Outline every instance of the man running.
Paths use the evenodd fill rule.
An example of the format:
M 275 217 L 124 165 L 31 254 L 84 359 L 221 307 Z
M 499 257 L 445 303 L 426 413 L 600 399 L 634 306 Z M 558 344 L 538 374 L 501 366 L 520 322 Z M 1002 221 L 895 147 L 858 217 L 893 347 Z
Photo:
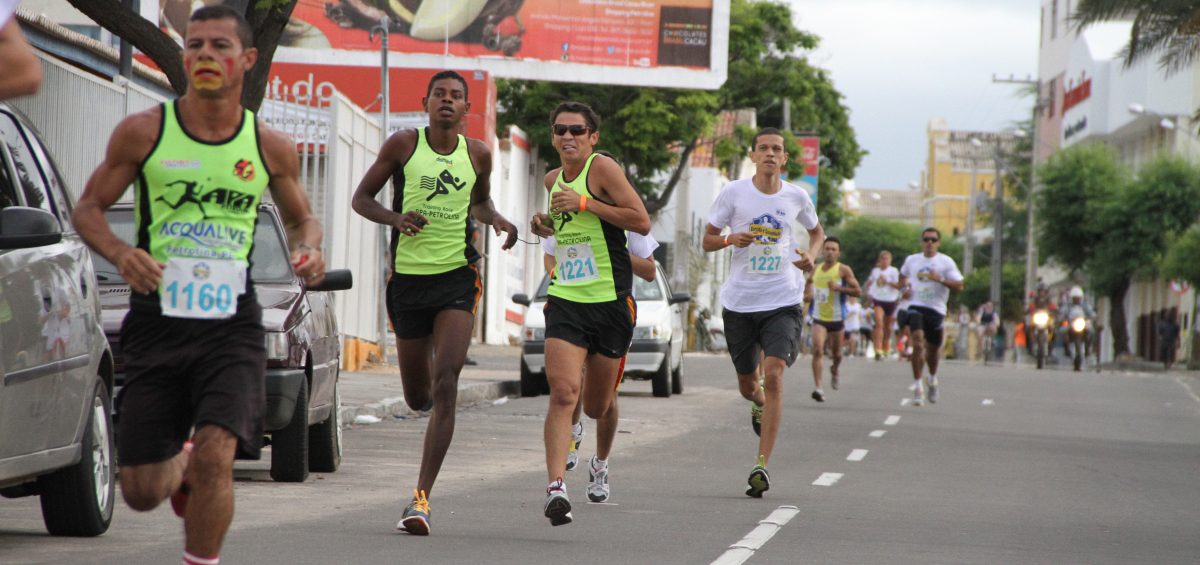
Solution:
M 792 273 L 793 266 L 805 271 L 813 270 L 813 258 L 821 251 L 825 236 L 811 199 L 803 189 L 781 179 L 782 169 L 789 159 L 781 131 L 766 127 L 753 137 L 750 156 L 757 168 L 752 178 L 733 181 L 722 188 L 710 212 L 702 249 L 710 253 L 734 245 L 729 276 L 722 287 L 720 298 L 729 353 L 737 373 L 740 393 L 751 402 L 752 425 L 759 438 L 756 461 L 748 479 L 747 496 L 758 498 L 771 486 L 766 467 L 773 449 L 781 421 L 783 372 L 795 361 L 800 345 L 803 314 L 800 304 L 803 292 L 801 278 Z M 791 223 L 795 219 L 808 231 L 809 245 L 807 252 L 794 250 Z M 758 378 L 760 358 L 764 354 L 765 376 L 761 385 Z M 732 230 L 726 235 L 721 234 L 725 228 Z
M 606 502 L 610 499 L 609 472 L 608 463 L 619 423 L 618 397 L 614 393 L 609 409 L 596 422 L 597 435 L 595 453 L 589 463 L 589 482 L 586 493 L 590 501 L 598 503 Z M 656 280 L 656 270 L 653 252 L 659 245 L 652 235 L 643 236 L 634 232 L 627 232 L 631 266 L 634 275 L 648 282 Z M 565 469 L 570 472 L 578 466 L 578 449 L 582 442 L 585 432 L 581 419 L 583 403 L 582 394 L 576 403 L 572 417 L 571 441 Z M 540 229 L 535 232 L 542 237 L 543 259 L 547 272 L 553 272 L 556 265 L 556 241 L 550 229 L 540 222 Z M 626 357 L 621 360 L 616 386 L 621 384 Z M 603 155 L 610 156 L 606 152 L 596 151 Z
M 899 282 L 899 271 L 891 265 L 892 255 L 890 251 L 884 250 L 879 253 L 876 265 L 869 275 L 866 287 L 869 295 L 874 305 L 875 330 L 873 335 L 876 361 L 886 357 L 890 351 L 893 325 L 895 321 L 901 286 Z
M 922 252 L 908 256 L 900 269 L 901 287 L 911 283 L 912 295 L 908 306 L 906 322 L 911 331 L 912 350 L 911 361 L 913 373 L 913 405 L 922 406 L 925 394 L 921 379 L 923 368 L 926 364 L 930 370 L 927 381 L 929 402 L 934 403 L 938 401 L 939 385 L 937 374 L 940 351 L 943 340 L 943 323 L 950 291 L 960 292 L 963 287 L 963 276 L 952 258 L 939 252 L 940 242 L 940 232 L 935 228 L 925 228 L 922 234 Z
M 121 344 L 126 361 L 126 380 L 120 395 L 119 474 L 123 497 L 134 511 L 150 511 L 170 496 L 175 512 L 184 519 L 186 564 L 215 564 L 234 512 L 233 465 L 235 457 L 259 458 L 264 424 L 266 350 L 260 308 L 249 273 L 249 260 L 262 193 L 268 188 L 288 228 L 292 268 L 310 285 L 323 279 L 322 232 L 298 179 L 299 165 L 294 142 L 257 120 L 254 113 L 240 105 L 244 75 L 257 61 L 250 26 L 236 10 L 220 5 L 198 9 L 189 18 L 182 56 L 189 87 L 180 99 L 125 118 L 115 129 L 103 161 L 90 178 L 74 213 L 75 228 L 94 250 L 114 264 L 131 287 L 130 310 L 121 328 Z M 124 243 L 110 228 L 103 213 L 136 181 L 137 246 Z M 195 183 L 200 199 L 212 195 L 207 217 L 196 205 L 170 207 L 159 198 L 178 182 Z M 177 236 L 179 226 L 207 225 L 215 236 L 203 241 Z M 214 290 L 213 301 L 203 300 L 207 288 Z
M 846 316 L 846 297 L 857 297 L 861 290 L 851 268 L 839 262 L 840 254 L 840 239 L 829 235 L 824 242 L 822 263 L 817 267 L 812 275 L 813 358 L 812 363 L 814 390 L 811 395 L 814 401 L 824 402 L 824 391 L 822 387 L 823 357 L 827 338 L 830 343 L 831 366 L 830 370 L 832 390 L 837 390 L 839 386 L 839 370 L 842 359 L 842 349 Z
M 388 258 L 392 268 L 386 291 L 386 308 L 395 332 L 405 402 L 416 411 L 432 411 L 426 430 L 418 480 L 411 503 L 404 510 L 396 529 L 416 535 L 429 535 L 431 525 L 428 499 L 453 437 L 459 376 L 465 361 L 482 286 L 477 260 L 481 257 L 470 243 L 469 216 L 508 235 L 501 249 L 510 249 L 517 239 L 517 228 L 496 211 L 490 195 L 491 153 L 484 142 L 461 135 L 462 121 L 470 107 L 466 79 L 449 69 L 432 76 L 422 103 L 431 120 L 428 127 L 402 130 L 390 136 L 353 194 L 353 210 L 367 219 L 393 228 Z M 395 190 L 391 209 L 384 206 L 374 198 L 390 178 Z
M 573 516 L 563 477 L 571 438 L 571 419 L 575 405 L 582 396 L 583 410 L 590 418 L 601 420 L 612 406 L 620 373 L 620 364 L 630 345 L 636 317 L 636 304 L 632 294 L 632 271 L 625 231 L 648 235 L 651 224 L 643 202 L 615 160 L 595 153 L 594 146 L 599 140 L 600 117 L 586 104 L 564 101 L 550 114 L 552 142 L 563 165 L 546 174 L 544 183 L 550 197 L 550 215 L 534 214 L 531 225 L 551 223 L 557 240 L 554 270 L 545 308 L 546 328 L 546 370 L 550 391 L 549 407 L 544 428 L 548 482 L 544 513 L 554 527 L 572 522 Z

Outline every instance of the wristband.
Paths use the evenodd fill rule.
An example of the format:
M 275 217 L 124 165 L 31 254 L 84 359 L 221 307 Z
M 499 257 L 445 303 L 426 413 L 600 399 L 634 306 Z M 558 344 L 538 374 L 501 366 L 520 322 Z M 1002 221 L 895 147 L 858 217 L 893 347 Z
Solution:
M 320 251 L 320 249 L 314 246 L 310 245 L 306 243 L 301 243 L 296 247 L 299 249 L 305 249 L 313 251 Z
M 727 248 L 730 244 L 729 243 L 729 234 L 728 234 L 724 236 L 724 244 Z
M 579 207 L 580 211 L 587 211 L 587 204 L 588 198 L 584 195 L 580 193 Z

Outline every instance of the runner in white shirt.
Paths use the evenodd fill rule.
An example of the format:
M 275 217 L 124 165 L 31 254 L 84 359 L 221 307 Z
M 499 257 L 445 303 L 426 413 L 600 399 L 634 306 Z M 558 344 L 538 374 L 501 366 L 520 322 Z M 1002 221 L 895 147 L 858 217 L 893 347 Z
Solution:
M 888 250 L 884 250 L 879 253 L 876 265 L 872 270 L 866 282 L 866 289 L 874 304 L 873 310 L 875 325 L 875 330 L 873 336 L 876 355 L 876 360 L 880 360 L 887 356 L 891 346 L 892 330 L 896 315 L 901 286 L 899 280 L 899 271 L 892 264 L 892 254 Z
M 937 375 L 940 347 L 943 340 L 943 323 L 950 291 L 961 291 L 963 287 L 963 276 L 952 258 L 938 252 L 940 244 L 940 231 L 931 227 L 922 232 L 922 253 L 909 255 L 900 270 L 902 284 L 911 284 L 912 292 L 906 322 L 911 331 L 913 350 L 911 361 L 914 379 L 913 390 L 913 404 L 918 407 L 923 403 L 924 393 L 921 378 L 924 365 L 928 365 L 929 375 L 926 384 L 929 390 L 929 402 L 937 402 L 939 385 Z
M 802 279 L 793 275 L 791 269 L 813 270 L 813 260 L 821 251 L 825 236 L 811 199 L 803 189 L 780 179 L 781 169 L 789 159 L 782 134 L 773 127 L 758 131 L 753 140 L 750 155 L 757 168 L 754 177 L 731 182 L 722 189 L 710 211 L 702 248 L 708 253 L 734 245 L 729 275 L 720 294 L 728 350 L 736 371 L 741 395 L 752 402 L 752 424 L 760 437 L 755 465 L 749 477 L 747 495 L 758 499 L 769 488 L 770 482 L 766 467 L 778 433 L 782 406 L 782 375 L 795 360 L 800 346 L 803 315 L 801 308 Z M 795 248 L 791 226 L 794 219 L 808 232 L 809 244 L 806 252 Z M 758 368 L 764 353 L 764 384 L 759 383 Z M 721 234 L 727 227 L 732 231 L 726 235 Z
M 855 356 L 859 354 L 859 344 L 861 340 L 859 333 L 862 327 L 862 318 L 864 314 L 863 308 L 856 296 L 848 296 L 845 308 L 845 334 L 844 338 L 848 345 L 848 355 Z

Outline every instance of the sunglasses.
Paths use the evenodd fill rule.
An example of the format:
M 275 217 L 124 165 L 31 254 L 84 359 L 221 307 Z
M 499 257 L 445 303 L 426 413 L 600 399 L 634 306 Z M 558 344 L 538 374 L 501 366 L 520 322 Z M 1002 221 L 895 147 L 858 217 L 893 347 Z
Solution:
M 590 128 L 588 126 L 575 124 L 574 125 L 560 124 L 554 124 L 551 129 L 555 135 L 562 136 L 569 132 L 576 137 L 584 135 L 590 132 Z
M 925 242 L 938 242 L 940 238 L 932 237 L 924 237 L 921 239 Z

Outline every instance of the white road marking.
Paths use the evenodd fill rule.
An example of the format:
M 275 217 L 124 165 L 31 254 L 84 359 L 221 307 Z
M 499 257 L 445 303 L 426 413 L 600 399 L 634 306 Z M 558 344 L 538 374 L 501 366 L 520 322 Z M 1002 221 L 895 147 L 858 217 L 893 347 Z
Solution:
M 869 436 L 873 438 L 880 438 L 882 437 L 887 433 L 886 430 L 875 430 L 871 432 L 870 431 Z
M 981 402 L 983 406 L 989 406 L 994 405 L 994 403 L 993 399 L 985 399 Z
M 853 449 L 847 458 L 847 461 L 862 461 L 868 453 L 868 450 L 864 449 Z
M 890 415 L 884 420 L 884 425 L 889 426 L 894 426 L 900 421 L 901 417 L 898 415 Z
M 844 475 L 841 473 L 835 473 L 825 472 L 817 480 L 812 483 L 815 486 L 832 486 L 838 482 Z
M 794 506 L 780 506 L 763 520 L 741 540 L 730 546 L 726 552 L 712 562 L 712 565 L 740 565 L 746 561 L 771 538 L 799 512 L 798 508 Z
M 907 397 L 903 398 L 900 402 L 900 406 L 906 406 L 912 403 L 912 399 Z

